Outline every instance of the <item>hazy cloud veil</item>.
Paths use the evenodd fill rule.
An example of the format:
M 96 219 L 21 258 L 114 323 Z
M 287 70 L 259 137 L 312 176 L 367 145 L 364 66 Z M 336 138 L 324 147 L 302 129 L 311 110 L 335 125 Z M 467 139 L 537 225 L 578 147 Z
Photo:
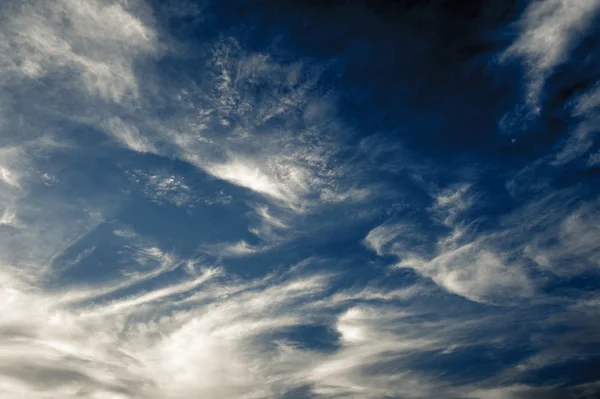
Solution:
M 292 1 L 14 0 L 0 3 L 0 398 L 37 398 L 148 399 L 212 398 L 445 398 L 600 398 L 600 144 L 597 127 L 600 120 L 599 0 L 465 1 Z

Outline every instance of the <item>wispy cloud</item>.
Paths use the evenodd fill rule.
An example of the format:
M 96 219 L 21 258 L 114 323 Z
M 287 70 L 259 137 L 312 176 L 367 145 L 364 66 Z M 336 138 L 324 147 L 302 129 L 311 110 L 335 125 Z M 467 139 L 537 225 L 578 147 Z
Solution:
M 418 224 L 408 224 L 404 222 L 389 222 L 377 227 L 369 232 L 364 242 L 379 255 L 392 254 L 399 258 L 396 267 L 413 269 L 424 276 L 429 278 L 448 291 L 478 302 L 498 302 L 509 301 L 513 298 L 529 297 L 532 293 L 532 287 L 522 263 L 509 260 L 510 256 L 503 247 L 496 243 L 496 234 L 477 234 L 471 230 L 459 216 L 473 206 L 476 195 L 470 190 L 468 185 L 461 185 L 456 188 L 442 191 L 434 196 L 434 204 L 430 209 L 433 220 L 450 229 L 449 233 L 440 236 L 434 244 L 432 255 L 430 239 L 423 231 L 423 227 Z
M 209 398 L 258 397 L 280 395 L 295 387 L 308 385 L 315 394 L 325 396 L 356 395 L 375 398 L 400 392 L 410 397 L 439 396 L 442 389 L 449 388 L 444 382 L 435 383 L 425 374 L 397 373 L 385 364 L 409 364 L 415 353 L 434 353 L 460 343 L 461 324 L 421 321 L 420 310 L 403 310 L 393 307 L 354 306 L 331 313 L 322 311 L 336 304 L 325 298 L 320 307 L 305 306 L 324 295 L 329 280 L 327 276 L 273 276 L 239 285 L 221 279 L 220 284 L 210 284 L 211 280 L 220 277 L 215 271 L 207 270 L 197 277 L 147 292 L 93 304 L 62 301 L 63 295 L 36 289 L 10 274 L 2 273 L 5 298 L 1 331 L 4 339 L 0 355 L 4 361 L 2 387 L 9 398 L 38 391 L 46 395 L 60 395 L 64 397 L 118 395 L 124 398 L 153 397 L 181 398 L 200 393 Z M 285 332 L 294 327 L 325 319 L 339 338 L 335 352 L 304 349 L 285 339 Z
M 156 150 L 149 140 L 140 134 L 137 128 L 133 125 L 127 124 L 117 117 L 113 117 L 108 119 L 104 124 L 105 130 L 123 145 L 132 150 L 143 153 L 150 152 L 148 153 L 156 152 Z
M 594 148 L 594 139 L 598 131 L 597 127 L 599 119 L 598 108 L 600 97 L 597 87 L 595 87 L 578 97 L 572 107 L 572 116 L 577 120 L 577 124 L 570 133 L 563 146 L 554 157 L 551 162 L 552 165 L 561 166 L 577 159 L 584 155 Z M 592 166 L 596 163 L 594 158 L 596 154 L 591 154 L 588 159 L 588 165 Z
M 600 2 L 593 0 L 551 0 L 547 1 L 534 1 L 528 6 L 519 22 L 519 35 L 517 39 L 506 51 L 502 56 L 506 58 L 516 56 L 522 58 L 528 69 L 528 89 L 526 101 L 534 112 L 538 112 L 540 96 L 544 87 L 544 83 L 555 67 L 565 62 L 568 58 L 568 54 L 590 27 L 596 14 L 600 9 Z
M 553 223 L 544 230 L 532 235 L 531 240 L 525 248 L 525 254 L 530 257 L 540 268 L 548 270 L 559 275 L 576 275 L 589 270 L 595 270 L 600 264 L 600 252 L 597 243 L 600 238 L 600 230 L 597 226 L 599 208 L 598 198 L 582 204 L 571 212 L 561 217 L 555 224 Z
M 137 82 L 133 70 L 134 57 L 146 54 L 155 54 L 158 48 L 154 31 L 146 26 L 141 19 L 131 12 L 131 8 L 144 6 L 140 3 L 130 5 L 130 10 L 121 2 L 111 3 L 91 0 L 80 2 L 66 0 L 52 3 L 38 2 L 29 2 L 21 7 L 7 6 L 3 9 L 12 11 L 2 31 L 4 45 L 15 50 L 3 52 L 3 62 L 6 71 L 15 74 L 21 79 L 39 79 L 48 75 L 55 79 L 61 79 L 62 71 L 71 70 L 91 95 L 97 95 L 107 100 L 118 102 L 129 96 L 137 96 Z
M 219 243 L 221 244 L 203 246 L 201 249 L 204 252 L 211 255 L 219 257 L 240 257 L 252 255 L 269 249 L 268 247 L 262 247 L 250 245 L 245 241 L 244 240 L 234 243 Z

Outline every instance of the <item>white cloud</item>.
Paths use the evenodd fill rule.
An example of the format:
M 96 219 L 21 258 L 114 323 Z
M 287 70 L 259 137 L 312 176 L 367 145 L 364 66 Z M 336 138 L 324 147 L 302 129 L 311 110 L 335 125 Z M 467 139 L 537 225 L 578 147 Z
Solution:
M 248 256 L 268 249 L 268 247 L 263 247 L 255 246 L 248 244 L 246 241 L 242 240 L 235 243 L 224 243 L 212 245 L 206 245 L 201 247 L 202 251 L 206 253 L 214 256 L 223 257 L 239 257 Z
M 437 283 L 451 292 L 475 301 L 486 302 L 510 302 L 515 299 L 532 296 L 533 288 L 521 264 L 508 262 L 501 253 L 495 252 L 493 247 L 488 249 L 476 241 L 455 249 L 441 254 L 428 262 L 420 263 L 414 263 L 409 260 L 400 264 L 405 267 L 409 266 L 426 276 L 430 277 Z
M 327 66 L 309 62 L 284 63 L 275 61 L 268 54 L 245 51 L 237 41 L 231 38 L 222 38 L 212 44 L 210 57 L 205 54 L 199 59 L 206 64 L 206 72 L 197 84 L 180 89 L 173 98 L 178 110 L 172 117 L 158 120 L 152 116 L 123 119 L 111 119 L 107 131 L 132 150 L 152 152 L 187 162 L 217 178 L 250 190 L 260 195 L 276 206 L 298 213 L 305 213 L 325 204 L 362 201 L 372 194 L 369 189 L 356 184 L 352 177 L 360 174 L 358 169 L 333 161 L 333 157 L 343 148 L 337 138 L 343 136 L 343 127 L 336 115 L 335 98 L 329 93 L 322 95 L 316 90 L 320 78 Z M 258 87 L 263 94 L 257 96 Z
M 208 268 L 176 282 L 158 278 L 188 263 L 144 240 L 131 229 L 121 227 L 114 230 L 114 236 L 125 243 L 131 255 L 127 271 L 121 278 L 95 286 L 63 285 L 57 289 L 44 287 L 43 280 L 25 278 L 18 268 L 2 268 L 0 289 L 2 297 L 0 328 L 3 343 L 0 347 L 0 386 L 7 399 L 23 396 L 74 398 L 83 395 L 87 397 L 158 398 L 178 399 L 200 394 L 207 398 L 257 398 L 279 396 L 298 386 L 312 386 L 315 393 L 323 395 L 360 395 L 369 399 L 394 392 L 403 392 L 410 398 L 438 389 L 426 376 L 391 373 L 373 377 L 363 374 L 381 362 L 394 361 L 402 364 L 410 353 L 449 347 L 450 334 L 440 341 L 439 328 L 433 325 L 426 327 L 407 321 L 410 313 L 391 308 L 361 307 L 343 308 L 356 300 L 396 301 L 419 295 L 419 290 L 382 290 L 372 287 L 362 292 L 338 293 L 331 298 L 324 294 L 331 287 L 329 275 L 307 274 L 301 267 L 253 281 L 239 281 L 218 270 Z M 316 323 L 334 324 L 342 346 L 329 354 L 303 348 L 283 338 L 272 338 L 292 327 Z M 260 207 L 266 221 L 283 228 L 284 224 Z M 39 231 L 36 240 L 51 233 Z
M 326 280 L 320 277 L 301 278 L 273 285 L 271 280 L 259 281 L 259 286 L 243 285 L 223 297 L 219 286 L 206 286 L 207 282 L 219 275 L 210 269 L 194 279 L 104 303 L 98 301 L 93 306 L 85 305 L 90 295 L 64 302 L 65 293 L 51 293 L 29 285 L 5 269 L 2 274 L 3 316 L 0 326 L 3 342 L 0 352 L 3 366 L 0 370 L 5 397 L 12 399 L 22 394 L 31 395 L 37 391 L 49 396 L 69 397 L 120 394 L 124 398 L 158 397 L 165 398 L 183 398 L 200 393 L 209 398 L 234 398 L 272 395 L 277 382 L 272 379 L 278 372 L 277 350 L 264 347 L 264 338 L 252 344 L 256 338 L 302 322 L 304 316 L 293 306 L 324 290 Z M 205 297 L 193 307 L 178 307 L 179 301 L 162 301 L 166 298 L 193 298 L 202 284 Z
M 496 388 L 479 389 L 469 394 L 467 398 L 480 399 L 498 399 L 517 398 L 522 397 L 520 394 L 533 391 L 535 390 L 526 385 L 512 385 L 512 386 Z
M 200 55 L 198 62 L 205 62 L 205 73 L 196 84 L 167 92 L 165 101 L 172 101 L 176 111 L 172 116 L 158 119 L 146 98 L 139 98 L 139 80 L 134 63 L 159 54 L 159 46 L 148 9 L 142 2 L 106 4 L 98 0 L 79 2 L 63 0 L 51 4 L 33 2 L 20 10 L 10 9 L 13 23 L 2 32 L 8 41 L 18 43 L 20 51 L 7 51 L 4 62 L 11 65 L 10 74 L 20 72 L 21 84 L 32 84 L 32 80 L 46 78 L 52 90 L 36 106 L 48 113 L 102 130 L 123 146 L 137 152 L 151 153 L 188 162 L 213 176 L 257 193 L 275 205 L 297 213 L 304 213 L 325 204 L 360 202 L 372 194 L 370 190 L 357 184 L 353 179 L 360 171 L 331 160 L 342 148 L 336 137 L 341 137 L 344 129 L 335 113 L 335 97 L 330 93 L 318 94 L 319 80 L 328 65 L 309 62 L 281 63 L 266 54 L 245 51 L 235 39 L 223 37 L 212 44 L 210 54 Z M 68 68 L 83 82 L 83 88 L 60 74 Z M 258 86 L 265 95 L 256 96 Z M 63 103 L 71 97 L 72 103 Z
M 599 130 L 597 126 L 600 121 L 597 108 L 600 103 L 600 90 L 596 87 L 577 98 L 572 111 L 572 115 L 580 120 L 565 142 L 563 148 L 556 154 L 551 162 L 552 165 L 561 166 L 582 156 L 592 149 L 594 144 L 594 139 Z M 596 163 L 595 158 L 597 154 L 591 154 L 588 160 L 588 165 L 592 166 Z
M 396 301 L 409 300 L 419 296 L 424 296 L 428 295 L 430 290 L 424 286 L 415 284 L 407 287 L 394 289 L 383 290 L 379 288 L 371 286 L 361 290 L 350 290 L 339 292 L 331 296 L 328 300 L 333 304 L 337 304 L 356 301 L 371 301 L 375 300 L 386 301 Z
M 353 202 L 362 202 L 372 197 L 372 191 L 368 188 L 356 188 L 352 187 L 345 190 L 338 188 L 335 190 L 328 188 L 323 189 L 320 195 L 321 199 L 326 202 L 332 203 Z
M 586 153 L 591 149 L 593 145 L 592 134 L 597 132 L 598 130 L 596 126 L 600 120 L 596 116 L 580 123 L 570 134 L 563 147 L 554 157 L 550 164 L 556 166 L 561 166 L 580 157 Z
M 133 64 L 135 57 L 143 55 L 154 55 L 157 51 L 155 32 L 130 10 L 135 7 L 140 10 L 140 3 L 107 2 L 92 0 L 81 1 L 61 0 L 52 3 L 37 1 L 28 2 L 20 7 L 8 8 L 13 13 L 1 32 L 2 40 L 13 50 L 3 52 L 2 62 L 5 73 L 20 73 L 23 77 L 36 79 L 49 75 L 57 77 L 66 71 L 75 72 L 89 94 L 111 101 L 119 102 L 127 96 L 136 97 L 138 92 L 137 81 L 133 71 Z
M 152 200 L 159 203 L 163 201 L 169 202 L 179 207 L 183 206 L 193 201 L 194 201 L 192 191 L 189 186 L 184 183 L 181 178 L 173 175 L 167 175 L 158 174 L 154 175 L 148 176 L 148 180 L 144 191 Z
M 225 164 L 215 164 L 207 166 L 207 171 L 214 176 L 257 192 L 274 198 L 278 200 L 283 200 L 292 204 L 297 201 L 294 191 L 285 184 L 283 184 L 267 174 L 257 166 L 245 161 L 239 159 L 235 159 L 230 162 Z
M 13 172 L 12 173 L 9 169 L 0 166 L 0 181 L 4 182 L 10 186 L 18 188 L 19 186 L 17 179 Z
M 220 190 L 212 194 L 208 194 L 195 187 L 189 185 L 183 177 L 176 174 L 170 173 L 166 170 L 154 170 L 146 171 L 139 169 L 135 169 L 126 172 L 129 177 L 131 182 L 140 188 L 144 195 L 153 202 L 160 205 L 167 204 L 173 205 L 180 208 L 184 208 L 190 211 L 198 205 L 226 205 L 232 203 L 233 197 Z
M 447 239 L 439 240 L 437 254 L 432 257 L 428 257 L 418 248 L 412 248 L 402 243 L 401 235 L 396 244 L 387 246 L 387 250 L 379 250 L 378 254 L 394 254 L 401 258 L 395 266 L 401 268 L 410 268 L 424 276 L 430 278 L 440 286 L 450 292 L 477 302 L 492 303 L 509 303 L 517 298 L 530 297 L 533 292 L 533 287 L 522 265 L 518 263 L 512 263 L 507 260 L 507 256 L 484 240 L 472 241 L 462 245 L 447 246 Z M 368 233 L 371 235 L 377 228 Z
M 293 220 L 295 215 L 288 210 L 273 206 L 269 206 L 262 204 L 249 204 L 253 210 L 249 215 L 251 218 L 251 223 L 248 230 L 253 234 L 264 242 L 273 247 L 288 241 L 294 237 L 296 233 L 293 228 Z
M 585 94 L 581 95 L 576 101 L 573 113 L 576 116 L 580 116 L 588 114 L 594 113 L 600 105 L 600 87 L 596 84 L 592 89 L 588 90 Z
M 380 256 L 388 254 L 397 256 L 399 260 L 394 267 L 410 268 L 433 281 L 448 291 L 476 302 L 493 303 L 512 303 L 515 299 L 531 297 L 534 288 L 526 272 L 522 260 L 510 260 L 512 254 L 500 245 L 503 241 L 500 237 L 507 232 L 474 234 L 464 222 L 464 214 L 474 205 L 476 196 L 467 183 L 433 194 L 434 204 L 429 210 L 432 215 L 432 220 L 451 230 L 437 237 L 433 250 L 429 249 L 431 237 L 423 233 L 419 225 L 402 222 L 388 222 L 374 228 L 366 236 L 363 242 Z
M 539 232 L 532 235 L 524 249 L 524 254 L 531 259 L 541 268 L 562 276 L 576 275 L 589 270 L 598 270 L 600 266 L 600 250 L 597 243 L 600 239 L 600 229 L 598 225 L 600 218 L 599 207 L 600 199 L 583 203 L 567 215 L 557 215 L 556 222 Z
M 206 282 L 219 274 L 218 270 L 209 269 L 204 271 L 201 275 L 190 281 L 174 284 L 164 288 L 154 290 L 151 292 L 113 302 L 108 305 L 104 305 L 93 308 L 89 311 L 82 314 L 85 317 L 96 317 L 100 315 L 111 314 L 125 314 L 129 308 L 137 307 L 179 294 L 182 294 L 197 288 Z M 134 283 L 139 283 L 142 279 L 138 276 Z M 152 278 L 160 273 L 152 273 Z
M 600 9 L 600 2 L 596 0 L 546 0 L 542 1 L 533 1 L 526 9 L 519 23 L 521 30 L 519 37 L 503 54 L 503 58 L 512 57 L 519 57 L 523 59 L 529 69 L 528 74 L 529 83 L 528 85 L 527 102 L 536 112 L 539 106 L 538 102 L 546 79 L 554 68 L 567 60 L 568 53 L 590 26 L 595 16 Z
M 5 225 L 9 225 L 7 226 L 14 225 L 16 222 L 16 215 L 14 211 L 9 208 L 3 210 L 2 214 L 0 217 L 0 226 Z
M 174 116 L 158 118 L 145 100 L 136 63 L 160 51 L 148 7 L 138 1 L 61 0 L 54 2 L 30 1 L 20 7 L 2 4 L 7 23 L 0 30 L 0 76 L 2 84 L 23 85 L 23 93 L 44 81 L 50 89 L 22 100 L 24 116 L 2 110 L 3 122 L 22 133 L 26 142 L 0 150 L 0 225 L 0 258 L 0 390 L 6 399 L 37 398 L 179 399 L 199 396 L 208 399 L 281 397 L 292 389 L 309 387 L 311 393 L 325 397 L 378 398 L 395 395 L 411 398 L 443 398 L 456 390 L 456 384 L 414 368 L 411 355 L 437 356 L 468 344 L 464 338 L 478 322 L 438 304 L 425 311 L 410 302 L 441 295 L 432 283 L 391 289 L 374 283 L 362 289 L 336 290 L 331 277 L 303 262 L 283 273 L 251 280 L 176 254 L 128 227 L 117 225 L 121 188 L 100 184 L 91 195 L 80 194 L 81 177 L 68 162 L 58 164 L 59 157 L 85 158 L 88 154 L 59 125 L 75 122 L 100 129 L 130 150 L 186 161 L 215 177 L 258 193 L 249 216 L 256 222 L 249 230 L 264 242 L 254 245 L 242 240 L 223 243 L 206 249 L 225 258 L 249 256 L 296 237 L 298 221 L 314 210 L 329 209 L 340 204 L 356 204 L 376 194 L 371 185 L 361 184 L 362 171 L 340 161 L 344 129 L 336 115 L 334 96 L 316 91 L 324 66 L 307 62 L 283 63 L 268 54 L 246 52 L 234 39 L 223 39 L 214 46 L 213 57 L 206 62 L 207 77 L 195 87 L 182 88 L 177 102 L 165 88 L 165 102 L 173 100 Z M 439 193 L 431 210 L 450 233 L 439 239 L 433 253 L 423 253 L 426 236 L 414 225 L 393 220 L 370 231 L 364 242 L 379 254 L 398 254 L 401 264 L 413 268 L 449 291 L 476 301 L 491 302 L 498 296 L 527 296 L 530 284 L 519 263 L 493 245 L 494 235 L 475 239 L 460 220 L 475 200 L 467 185 Z M 158 168 L 149 172 L 137 168 L 131 173 L 150 200 L 182 207 L 195 203 L 227 203 L 232 198 L 223 193 L 201 195 L 185 178 Z M 568 249 L 592 256 L 595 233 L 587 207 L 564 222 L 560 235 Z M 321 327 L 331 336 L 331 346 L 324 350 L 307 347 L 289 332 L 306 325 Z M 82 283 L 63 274 L 92 262 L 105 279 L 85 278 Z M 46 152 L 49 137 L 57 137 L 64 148 L 61 154 Z M 586 237 L 577 248 L 572 238 L 580 235 Z M 51 161 L 57 162 L 56 171 L 43 168 Z M 114 248 L 116 259 L 101 257 Z M 2 125 L 3 138 L 14 132 Z M 116 247 L 102 247 L 105 239 Z M 476 342 L 488 342 L 483 333 Z
M 16 268 L 2 268 L 0 272 L 0 293 L 4 299 L 0 305 L 3 316 L 0 320 L 0 388 L 7 399 L 16 399 L 23 396 L 73 398 L 83 396 L 131 399 L 150 398 L 181 399 L 196 395 L 211 399 L 279 397 L 296 388 L 307 386 L 313 394 L 324 397 L 356 396 L 373 399 L 394 395 L 410 398 L 443 398 L 450 393 L 467 397 L 476 388 L 459 385 L 414 367 L 414 356 L 445 356 L 457 348 L 489 341 L 489 336 L 477 332 L 499 321 L 455 314 L 450 308 L 409 305 L 411 299 L 424 293 L 423 286 L 389 290 L 373 285 L 361 290 L 347 290 L 329 294 L 333 277 L 306 270 L 304 262 L 284 273 L 275 273 L 256 280 L 240 280 L 219 269 L 205 268 L 178 281 L 157 278 L 188 262 L 145 242 L 134 232 L 121 229 L 115 237 L 132 243 L 135 264 L 121 279 L 105 282 L 99 287 L 65 285 L 53 290 L 24 278 Z M 324 351 L 307 348 L 285 336 L 285 331 L 308 324 L 328 326 L 336 338 L 332 347 Z
M 433 211 L 442 217 L 443 221 L 441 222 L 448 227 L 452 227 L 461 213 L 472 207 L 475 201 L 476 195 L 470 192 L 470 184 L 463 184 L 456 187 L 450 188 L 442 191 L 437 194 L 434 199 L 435 201 L 432 208 Z
M 369 232 L 364 240 L 365 244 L 376 252 L 380 256 L 387 252 L 386 249 L 397 237 L 401 237 L 413 234 L 414 227 L 401 223 L 390 223 L 388 224 L 383 224 L 373 229 Z
M 438 333 L 439 326 L 436 322 L 428 323 L 421 323 L 417 321 L 419 314 L 392 307 L 355 306 L 337 316 L 335 327 L 340 336 L 340 349 L 334 354 L 315 363 L 308 374 L 308 379 L 314 383 L 314 393 L 324 397 L 348 397 L 375 398 L 399 396 L 409 398 L 438 397 L 440 391 L 448 395 L 453 389 L 440 379 L 432 378 L 410 367 L 409 357 L 416 353 L 431 353 L 445 349 L 450 344 L 445 340 L 454 334 L 449 331 L 445 337 Z
M 108 119 L 104 124 L 105 130 L 123 145 L 131 150 L 144 153 L 145 152 L 154 153 L 156 150 L 149 140 L 145 136 L 141 135 L 136 126 L 123 122 L 119 117 L 113 117 Z
M 24 152 L 22 146 L 7 146 L 3 147 L 0 147 L 0 185 L 6 185 L 10 188 L 19 190 L 21 187 L 20 180 L 27 167 L 24 157 Z M 6 191 L 7 187 L 2 187 L 2 191 Z
M 255 209 L 256 214 L 260 217 L 262 222 L 263 222 L 267 225 L 272 227 L 281 229 L 285 229 L 289 227 L 286 223 L 276 217 L 269 212 L 269 208 L 266 206 L 257 206 Z

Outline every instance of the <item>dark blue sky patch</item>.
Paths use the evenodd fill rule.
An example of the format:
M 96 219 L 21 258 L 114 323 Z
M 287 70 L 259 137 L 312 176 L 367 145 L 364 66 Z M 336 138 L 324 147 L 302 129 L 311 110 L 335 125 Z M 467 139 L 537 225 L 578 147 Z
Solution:
M 339 339 L 339 334 L 330 326 L 314 324 L 310 325 L 301 325 L 296 327 L 281 331 L 275 334 L 272 338 L 275 342 L 280 340 L 294 346 L 299 346 L 304 349 L 323 352 L 332 352 L 340 348 Z

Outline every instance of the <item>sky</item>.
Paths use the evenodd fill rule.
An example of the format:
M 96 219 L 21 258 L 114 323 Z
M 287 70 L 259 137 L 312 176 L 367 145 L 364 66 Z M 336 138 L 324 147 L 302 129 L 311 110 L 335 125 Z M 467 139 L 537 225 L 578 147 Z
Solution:
M 387 0 L 326 1 L 214 0 L 13 0 L 0 2 L 0 397 L 4 399 L 263 399 L 575 399 L 600 397 L 600 128 L 600 0 Z

